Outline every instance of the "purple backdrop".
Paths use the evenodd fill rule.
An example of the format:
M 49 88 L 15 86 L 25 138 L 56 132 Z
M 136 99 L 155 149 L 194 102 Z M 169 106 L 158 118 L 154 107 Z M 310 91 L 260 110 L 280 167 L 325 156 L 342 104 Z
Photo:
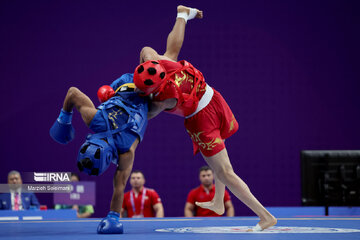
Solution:
M 179 59 L 187 59 L 203 72 L 208 83 L 223 94 L 233 111 L 240 125 L 238 133 L 225 142 L 235 170 L 248 184 L 255 195 L 266 206 L 297 206 L 301 203 L 299 151 L 303 149 L 358 149 L 360 144 L 359 49 L 359 1 L 222 1 L 181 1 L 204 10 L 204 19 L 188 22 L 185 42 Z M 166 38 L 175 20 L 177 1 L 32 1 L 4 0 L 0 2 L 0 78 L 2 110 L 0 119 L 1 135 L 1 182 L 6 182 L 7 173 L 14 168 L 22 172 L 39 171 L 76 171 L 76 154 L 88 131 L 77 112 L 74 116 L 73 124 L 76 130 L 76 139 L 64 147 L 51 140 L 48 131 L 58 115 L 67 89 L 71 86 L 77 86 L 97 104 L 96 92 L 101 85 L 109 83 L 123 73 L 132 72 L 138 63 L 140 49 L 144 46 L 151 46 L 161 53 L 165 50 Z M 182 119 L 168 114 L 162 114 L 150 122 L 144 141 L 138 148 L 134 168 L 143 170 L 147 180 L 147 186 L 156 189 L 163 200 L 166 216 L 182 216 L 188 191 L 198 185 L 198 168 L 205 163 L 200 156 L 192 156 L 191 142 L 184 129 Z M 104 216 L 108 212 L 112 191 L 112 175 L 116 167 L 112 166 L 110 170 L 100 177 L 81 176 L 83 180 L 96 181 L 97 193 L 96 217 Z M 245 215 L 251 213 L 246 207 L 233 197 L 236 215 Z M 39 200 L 51 207 L 52 195 L 38 194 Z

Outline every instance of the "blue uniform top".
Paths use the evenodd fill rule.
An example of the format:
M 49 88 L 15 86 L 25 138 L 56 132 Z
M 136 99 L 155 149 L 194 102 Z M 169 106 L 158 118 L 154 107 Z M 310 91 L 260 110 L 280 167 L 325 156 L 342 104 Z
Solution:
M 121 76 L 112 83 L 111 86 L 116 92 L 115 97 L 120 97 L 122 102 L 128 107 L 136 111 L 132 115 L 134 121 L 137 122 L 137 126 L 130 129 L 134 132 L 138 134 L 141 140 L 143 138 L 147 123 L 147 116 L 149 97 L 143 97 L 139 96 L 139 94 L 134 91 L 135 85 L 133 81 L 133 75 L 135 74 L 130 73 L 126 73 Z
M 129 103 L 135 104 L 136 105 L 148 103 L 149 98 L 147 97 L 141 97 L 135 92 L 132 90 L 136 87 L 133 81 L 133 75 L 135 74 L 130 73 L 126 73 L 111 83 L 113 84 L 109 85 L 116 91 L 117 91 L 115 96 L 119 96 Z
M 134 92 L 135 85 L 133 82 L 133 74 L 127 73 L 112 82 L 111 86 L 116 92 L 115 96 L 103 103 L 98 108 L 99 110 L 94 117 L 89 127 L 96 133 L 103 133 L 109 131 L 111 131 L 113 135 L 116 147 L 121 153 L 127 151 L 137 137 L 142 140 L 146 129 L 147 123 L 148 102 L 150 98 L 138 96 L 138 93 Z M 104 136 L 95 134 L 94 137 L 102 138 Z M 107 116 L 105 121 L 103 113 L 104 110 Z M 109 121 L 110 129 L 107 126 L 106 121 Z M 121 131 L 121 135 L 118 131 L 117 130 Z M 123 114 L 125 112 L 128 114 Z
M 127 73 L 125 74 L 124 74 L 114 81 L 112 83 L 110 86 L 115 90 L 122 85 L 128 83 L 133 83 L 133 75 L 135 74 Z

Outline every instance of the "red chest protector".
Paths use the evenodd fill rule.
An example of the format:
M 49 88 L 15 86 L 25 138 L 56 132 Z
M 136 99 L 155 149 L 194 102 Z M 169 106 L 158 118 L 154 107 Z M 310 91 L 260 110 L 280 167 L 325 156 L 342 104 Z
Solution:
M 183 60 L 178 63 L 181 63 L 182 67 L 175 70 L 175 71 L 168 73 L 167 77 L 160 87 L 158 93 L 155 94 L 154 101 L 162 101 L 166 99 L 173 98 L 177 98 L 177 105 L 172 109 L 167 111 L 170 113 L 181 116 L 187 116 L 191 114 L 196 110 L 200 100 L 202 94 L 197 94 L 197 89 L 203 85 L 205 86 L 204 78 L 201 72 L 192 66 L 189 62 Z M 176 76 L 175 74 L 182 74 L 182 72 L 185 72 L 193 77 L 194 82 L 190 93 L 185 93 L 181 84 L 180 87 L 175 80 Z

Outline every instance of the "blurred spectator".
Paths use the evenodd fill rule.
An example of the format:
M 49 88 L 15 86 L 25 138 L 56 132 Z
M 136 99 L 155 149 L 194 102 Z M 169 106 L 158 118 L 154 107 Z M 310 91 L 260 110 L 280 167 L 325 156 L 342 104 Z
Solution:
M 4 193 L 0 195 L 0 209 L 5 210 L 24 210 L 36 208 L 39 208 L 40 205 L 34 193 L 28 193 L 22 192 L 22 179 L 20 173 L 17 171 L 13 170 L 8 173 L 8 183 L 10 191 L 9 193 Z
M 131 173 L 130 178 L 130 183 L 132 190 L 124 194 L 123 207 L 122 206 L 121 216 L 124 217 L 134 218 L 149 217 L 164 217 L 164 211 L 162 203 L 160 198 L 156 191 L 152 189 L 144 187 L 145 181 L 145 177 L 141 171 L 136 170 Z
M 94 212 L 94 209 L 92 205 L 64 205 L 56 204 L 55 207 L 55 209 L 73 209 L 77 211 L 77 217 L 80 218 L 86 218 L 90 217 Z M 77 182 L 80 181 L 80 178 L 78 174 L 76 173 L 72 173 L 71 177 L 71 181 L 73 182 Z
M 205 202 L 210 201 L 213 199 L 215 192 L 215 187 L 213 183 L 214 179 L 213 173 L 212 169 L 208 166 L 202 166 L 199 171 L 199 179 L 201 184 L 198 188 L 192 189 L 188 195 L 187 200 L 184 211 L 185 217 L 202 216 L 207 216 L 211 217 L 216 216 L 221 216 L 216 213 L 208 209 L 201 208 L 195 205 L 195 202 Z M 230 196 L 227 190 L 225 190 L 224 199 L 224 203 L 226 216 L 230 217 L 234 216 L 234 208 L 230 198 Z

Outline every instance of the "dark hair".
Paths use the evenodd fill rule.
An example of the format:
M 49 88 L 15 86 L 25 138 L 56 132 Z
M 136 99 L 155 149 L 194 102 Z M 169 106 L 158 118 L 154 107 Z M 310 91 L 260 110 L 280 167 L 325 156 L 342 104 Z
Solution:
M 208 171 L 208 170 L 212 171 L 212 170 L 209 166 L 205 165 L 201 167 L 200 166 L 199 173 L 203 171 Z
M 142 171 L 138 170 L 133 170 L 131 174 L 132 175 L 134 173 L 141 173 L 144 179 L 145 177 Z
M 72 178 L 73 176 L 77 177 L 77 178 L 80 182 L 80 178 L 78 173 L 72 172 L 71 175 Z

